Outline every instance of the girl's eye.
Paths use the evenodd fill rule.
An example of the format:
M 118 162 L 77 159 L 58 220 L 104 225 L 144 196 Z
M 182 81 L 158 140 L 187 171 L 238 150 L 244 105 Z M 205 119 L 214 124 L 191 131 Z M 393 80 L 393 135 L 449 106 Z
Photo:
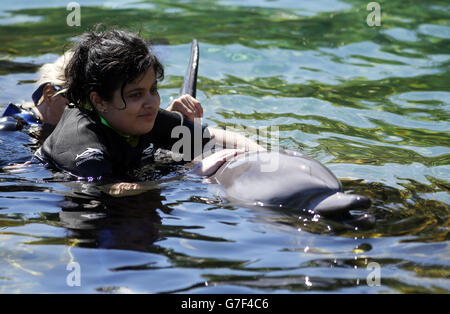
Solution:
M 130 97 L 131 98 L 137 99 L 135 98 L 139 98 L 143 95 L 142 94 L 141 92 L 137 92 L 137 93 L 130 94 L 129 98 Z

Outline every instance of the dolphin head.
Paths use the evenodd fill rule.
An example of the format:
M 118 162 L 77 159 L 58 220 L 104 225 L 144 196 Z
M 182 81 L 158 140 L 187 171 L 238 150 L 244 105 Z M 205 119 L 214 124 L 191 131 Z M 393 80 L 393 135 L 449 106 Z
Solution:
M 342 193 L 342 187 L 341 183 L 330 170 L 318 161 L 296 152 L 259 152 L 242 155 L 224 164 L 212 178 L 223 187 L 228 198 L 247 205 L 278 206 L 317 212 L 326 215 L 330 215 L 343 212 L 358 207 L 367 207 L 370 202 L 367 198 L 360 196 L 352 196 Z

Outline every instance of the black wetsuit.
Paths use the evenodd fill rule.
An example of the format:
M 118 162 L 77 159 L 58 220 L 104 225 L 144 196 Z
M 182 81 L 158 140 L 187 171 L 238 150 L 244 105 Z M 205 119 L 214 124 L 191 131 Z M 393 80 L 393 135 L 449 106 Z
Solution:
M 149 133 L 131 139 L 119 134 L 112 128 L 102 123 L 98 115 L 78 108 L 67 107 L 54 131 L 46 140 L 41 148 L 34 155 L 41 161 L 60 170 L 66 171 L 75 176 L 89 179 L 116 178 L 127 177 L 128 172 L 142 166 L 143 162 L 151 161 L 157 148 L 161 148 L 171 150 L 174 144 L 184 137 L 183 134 L 175 138 L 171 136 L 173 128 L 182 125 L 186 127 L 190 135 L 190 156 L 184 155 L 184 159 L 193 160 L 196 154 L 201 154 L 203 148 L 209 140 L 207 131 L 203 134 L 205 127 L 195 124 L 190 120 L 177 113 L 167 111 L 163 109 L 159 109 L 153 128 Z M 195 134 L 197 142 L 194 141 Z

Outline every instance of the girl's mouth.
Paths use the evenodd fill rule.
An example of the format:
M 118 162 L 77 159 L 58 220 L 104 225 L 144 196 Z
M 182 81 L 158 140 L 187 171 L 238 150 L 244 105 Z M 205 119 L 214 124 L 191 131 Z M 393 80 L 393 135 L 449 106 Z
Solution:
M 140 118 L 142 118 L 149 121 L 153 120 L 155 116 L 155 113 L 153 112 L 147 112 L 149 113 L 145 113 L 138 116 Z

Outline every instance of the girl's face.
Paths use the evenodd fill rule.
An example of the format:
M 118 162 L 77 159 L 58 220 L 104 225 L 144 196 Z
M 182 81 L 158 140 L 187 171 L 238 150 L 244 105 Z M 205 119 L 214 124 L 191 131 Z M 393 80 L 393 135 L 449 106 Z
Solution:
M 115 129 L 119 132 L 126 135 L 142 135 L 151 131 L 154 125 L 155 119 L 157 115 L 160 104 L 160 97 L 157 88 L 157 83 L 154 70 L 152 67 L 134 81 L 125 85 L 123 92 L 123 97 L 126 103 L 126 108 L 121 110 L 125 105 L 122 100 L 120 86 L 114 93 L 112 101 L 104 101 L 106 111 L 100 113 L 107 122 Z

